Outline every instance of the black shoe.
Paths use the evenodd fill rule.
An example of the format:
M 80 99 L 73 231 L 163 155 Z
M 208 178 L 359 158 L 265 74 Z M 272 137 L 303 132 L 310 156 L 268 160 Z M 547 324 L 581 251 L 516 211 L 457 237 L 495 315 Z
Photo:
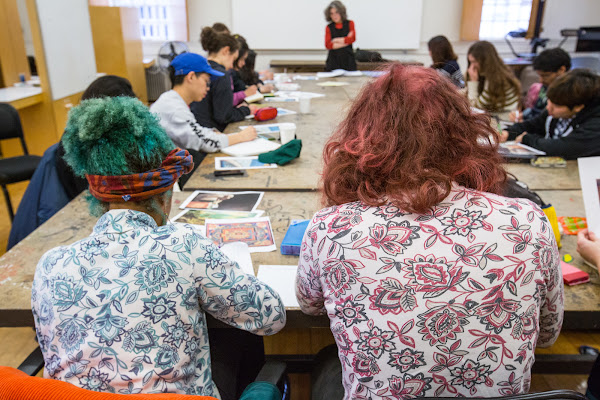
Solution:
M 579 347 L 579 353 L 583 355 L 592 355 L 598 357 L 599 353 L 600 355 L 600 350 L 591 346 L 583 345 Z

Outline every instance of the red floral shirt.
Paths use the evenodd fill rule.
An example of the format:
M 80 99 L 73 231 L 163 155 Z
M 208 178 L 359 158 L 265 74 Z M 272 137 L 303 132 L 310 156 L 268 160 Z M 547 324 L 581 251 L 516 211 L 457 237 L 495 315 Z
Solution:
M 552 231 L 543 212 L 527 200 L 506 198 L 455 186 L 448 198 L 423 215 L 408 214 L 391 204 L 373 208 L 357 202 L 326 208 L 315 214 L 303 240 L 297 279 L 297 296 L 303 311 L 309 314 L 327 314 L 339 351 L 346 397 L 351 399 L 476 396 L 503 396 L 528 392 L 535 347 L 551 345 L 558 336 L 563 318 L 563 286 L 559 263 L 559 255 Z

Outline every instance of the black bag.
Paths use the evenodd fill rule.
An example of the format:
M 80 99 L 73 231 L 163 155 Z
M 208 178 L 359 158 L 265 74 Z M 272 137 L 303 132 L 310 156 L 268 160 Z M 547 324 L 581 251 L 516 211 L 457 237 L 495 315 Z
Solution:
M 375 51 L 363 50 L 357 48 L 356 52 L 355 50 L 355 55 L 356 61 L 361 62 L 385 62 L 386 60 L 382 58 L 382 57 L 381 53 Z
M 544 208 L 546 204 L 537 193 L 530 190 L 527 185 L 523 182 L 518 180 L 514 175 L 510 174 L 510 175 L 507 179 L 506 184 L 503 190 L 502 195 L 506 197 L 513 198 L 523 198 L 531 201 L 538 205 L 540 208 Z

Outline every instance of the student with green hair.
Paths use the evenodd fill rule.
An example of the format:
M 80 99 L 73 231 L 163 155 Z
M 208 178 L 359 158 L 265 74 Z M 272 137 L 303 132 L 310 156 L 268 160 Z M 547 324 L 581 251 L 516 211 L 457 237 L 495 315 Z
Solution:
M 285 310 L 279 295 L 268 286 L 242 271 L 237 264 L 229 259 L 194 226 L 168 223 L 172 188 L 179 177 L 192 169 L 192 159 L 187 151 L 174 146 L 154 115 L 137 98 L 117 97 L 85 100 L 71 111 L 63 139 L 65 159 L 77 175 L 86 177 L 89 184 L 91 213 L 99 217 L 91 235 L 72 244 L 55 248 L 45 253 L 37 265 L 32 288 L 32 305 L 37 336 L 45 361 L 44 376 L 65 381 L 88 390 L 117 393 L 141 393 L 166 392 L 219 397 L 219 390 L 213 381 L 205 312 L 233 327 L 259 335 L 272 335 L 285 326 Z M 235 376 L 226 385 L 236 385 Z

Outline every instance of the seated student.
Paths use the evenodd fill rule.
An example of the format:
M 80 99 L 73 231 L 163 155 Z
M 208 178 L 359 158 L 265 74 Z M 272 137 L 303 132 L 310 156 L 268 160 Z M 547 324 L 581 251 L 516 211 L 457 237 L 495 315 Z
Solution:
M 240 66 L 238 73 L 247 86 L 256 85 L 261 93 L 269 93 L 274 90 L 274 86 L 271 84 L 265 84 L 262 79 L 273 79 L 273 73 L 269 71 L 263 71 L 260 75 L 255 69 L 255 65 L 257 53 L 253 50 L 249 48 L 244 64 Z M 264 73 L 265 78 L 262 78 Z
M 463 75 L 457 62 L 457 57 L 453 50 L 452 46 L 448 39 L 444 36 L 440 35 L 441 36 L 436 36 L 429 40 L 428 45 L 429 52 L 433 62 L 430 68 L 434 68 L 439 73 L 445 76 L 452 81 L 453 84 L 459 88 L 464 88 L 465 84 Z
M 212 68 L 204 57 L 194 53 L 183 53 L 174 58 L 169 68 L 173 89 L 162 94 L 151 106 L 150 110 L 158 115 L 162 126 L 176 145 L 183 148 L 199 151 L 205 153 L 218 151 L 225 147 L 238 143 L 252 140 L 256 138 L 256 129 L 251 127 L 233 134 L 224 134 L 200 125 L 190 110 L 189 105 L 193 102 L 202 100 L 209 90 L 209 84 L 210 76 L 223 77 L 223 73 Z
M 11 227 L 7 248 L 9 250 L 66 205 L 88 187 L 87 180 L 76 176 L 64 160 L 64 148 L 61 141 L 47 149 L 31 180 L 21 201 Z M 93 98 L 125 96 L 130 97 L 136 97 L 130 83 L 127 79 L 113 75 L 105 75 L 97 79 L 89 85 L 82 95 L 81 100 Z
M 220 72 L 222 76 L 212 75 L 210 82 L 210 91 L 202 101 L 196 101 L 191 104 L 190 108 L 199 124 L 206 127 L 215 128 L 223 131 L 229 123 L 243 120 L 247 115 L 256 113 L 257 107 L 253 105 L 242 103 L 236 107 L 233 100 L 233 83 L 231 73 L 234 60 L 237 58 L 240 44 L 233 36 L 223 33 L 217 33 L 212 27 L 205 27 L 201 33 L 201 44 L 208 53 L 208 60 L 212 69 Z
M 258 89 L 256 85 L 247 85 L 241 78 L 239 71 L 245 64 L 245 61 L 248 55 L 249 48 L 245 38 L 236 34 L 234 37 L 238 42 L 240 46 L 237 59 L 235 59 L 231 73 L 233 84 L 233 89 L 234 93 L 233 97 L 234 101 L 233 100 L 234 105 L 239 105 L 247 97 L 256 94 Z
M 473 44 L 468 50 L 467 91 L 468 98 L 472 106 L 482 109 L 503 120 L 508 120 L 510 112 L 517 109 L 521 90 L 520 83 L 508 67 L 504 64 L 492 43 L 485 41 L 480 41 Z
M 559 255 L 552 230 L 542 210 L 529 201 L 498 196 L 507 178 L 496 146 L 488 138 L 496 133 L 486 115 L 472 113 L 467 100 L 450 81 L 428 68 L 391 65 L 389 73 L 368 84 L 352 104 L 347 115 L 324 148 L 323 203 L 328 207 L 315 214 L 303 238 L 295 290 L 301 309 L 310 315 L 327 314 L 336 343 L 343 383 L 326 378 L 325 387 L 337 384 L 338 396 L 323 387 L 315 387 L 312 394 L 327 393 L 327 399 L 441 397 L 492 397 L 504 395 L 507 387 L 519 394 L 528 391 L 535 347 L 551 345 L 558 337 L 563 317 L 563 285 L 559 262 Z M 533 239 L 520 248 L 506 233 L 514 230 Z M 515 274 L 515 258 L 522 260 L 522 270 Z M 482 139 L 490 145 L 480 146 Z
M 137 99 L 119 97 L 87 100 L 71 111 L 63 139 L 66 160 L 76 174 L 87 178 L 91 195 L 88 199 L 91 213 L 100 217 L 91 235 L 72 244 L 51 249 L 41 258 L 37 266 L 32 286 L 32 306 L 37 336 L 45 361 L 44 377 L 62 380 L 90 390 L 105 392 L 135 393 L 156 391 L 220 397 L 213 382 L 205 312 L 235 328 L 249 331 L 257 335 L 271 335 L 282 329 L 285 323 L 285 311 L 279 295 L 268 286 L 242 271 L 192 225 L 172 224 L 167 222 L 171 206 L 172 187 L 180 176 L 192 170 L 192 159 L 187 151 L 175 147 L 152 113 Z M 240 293 L 252 287 L 252 303 Z M 236 386 L 233 378 L 225 384 Z M 238 291 L 232 296 L 233 285 Z
M 510 117 L 511 122 L 521 122 L 536 117 L 544 111 L 547 103 L 547 91 L 548 87 L 554 80 L 570 70 L 571 66 L 571 59 L 568 53 L 560 48 L 546 49 L 536 57 L 533 62 L 533 68 L 540 78 L 540 82 L 534 84 L 529 88 L 524 105 L 526 108 L 519 117 L 517 121 L 517 116 L 516 112 L 511 112 Z
M 508 127 L 501 134 L 501 141 L 514 140 L 543 151 L 550 156 L 559 156 L 569 159 L 590 156 L 600 156 L 600 77 L 587 69 L 574 69 L 555 80 L 550 86 L 547 93 L 548 98 L 546 110 L 535 118 Z

